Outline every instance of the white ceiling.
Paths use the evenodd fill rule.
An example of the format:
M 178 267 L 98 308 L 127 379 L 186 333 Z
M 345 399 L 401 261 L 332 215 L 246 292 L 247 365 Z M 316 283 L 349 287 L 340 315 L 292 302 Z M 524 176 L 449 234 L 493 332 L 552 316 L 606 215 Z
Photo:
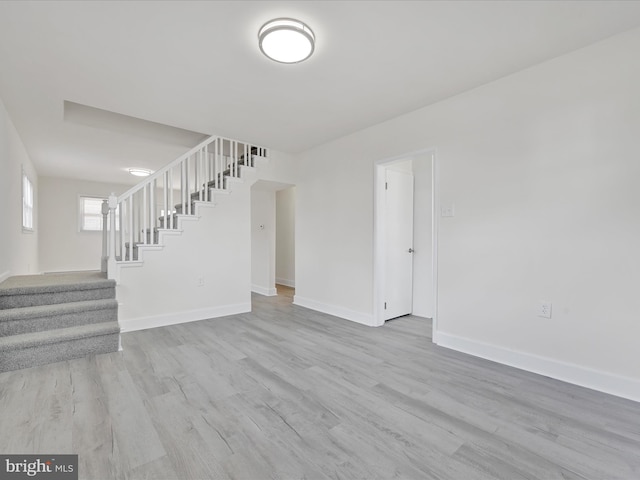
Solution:
M 218 134 L 295 153 L 427 105 L 640 25 L 640 2 L 618 1 L 322 1 L 301 2 L 248 1 L 32 2 L 0 1 L 0 95 L 40 174 L 126 183 L 136 182 L 124 171 L 129 167 L 159 168 L 187 149 L 180 142 L 126 131 L 126 121 L 121 128 L 64 120 L 65 101 L 199 133 Z M 264 58 L 257 48 L 257 31 L 265 21 L 282 16 L 296 17 L 311 26 L 318 40 L 313 58 L 298 65 L 281 65 Z

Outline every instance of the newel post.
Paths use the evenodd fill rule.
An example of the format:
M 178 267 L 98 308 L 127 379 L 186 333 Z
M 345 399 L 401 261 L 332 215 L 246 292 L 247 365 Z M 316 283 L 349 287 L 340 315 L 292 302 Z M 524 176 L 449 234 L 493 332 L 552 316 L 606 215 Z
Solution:
M 101 269 L 102 274 L 107 272 L 108 257 L 107 234 L 108 225 L 107 227 L 107 218 L 109 211 L 108 201 L 104 199 L 101 206 L 102 220 L 102 246 Z
M 107 254 L 107 267 L 108 278 L 114 279 L 116 274 L 116 210 L 118 202 L 117 196 L 112 192 L 109 197 L 107 206 L 109 213 L 109 242 Z M 103 212 L 105 207 L 105 203 L 103 203 Z

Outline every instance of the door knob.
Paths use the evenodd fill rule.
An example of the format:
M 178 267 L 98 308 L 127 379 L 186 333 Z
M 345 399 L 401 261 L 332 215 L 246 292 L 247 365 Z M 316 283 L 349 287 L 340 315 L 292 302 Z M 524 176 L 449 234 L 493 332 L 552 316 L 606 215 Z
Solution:
M 408 253 L 413 253 L 415 250 L 411 248 L 409 248 L 408 251 Z

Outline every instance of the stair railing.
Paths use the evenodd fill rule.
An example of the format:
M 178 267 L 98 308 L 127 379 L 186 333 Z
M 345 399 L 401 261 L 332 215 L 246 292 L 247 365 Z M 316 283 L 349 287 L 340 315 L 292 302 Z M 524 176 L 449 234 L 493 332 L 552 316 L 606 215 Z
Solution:
M 134 262 L 138 260 L 137 250 L 139 246 L 158 245 L 160 231 L 176 229 L 178 215 L 194 215 L 194 201 L 211 202 L 214 191 L 226 189 L 226 177 L 240 177 L 240 166 L 255 167 L 255 156 L 268 156 L 268 149 L 251 144 L 213 135 L 118 197 L 113 194 L 108 199 L 109 222 L 104 222 L 104 229 L 108 228 L 108 252 L 107 269 L 111 279 L 117 262 Z

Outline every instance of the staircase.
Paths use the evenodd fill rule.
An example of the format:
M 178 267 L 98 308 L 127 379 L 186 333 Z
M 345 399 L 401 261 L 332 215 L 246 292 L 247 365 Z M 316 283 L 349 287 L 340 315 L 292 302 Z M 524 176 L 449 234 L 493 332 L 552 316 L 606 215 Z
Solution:
M 15 370 L 92 355 L 118 351 L 119 344 L 118 304 L 115 298 L 115 282 L 98 273 L 89 272 L 73 274 L 14 276 L 0 283 L 0 372 Z
M 240 181 L 243 171 L 255 169 L 258 161 L 268 160 L 268 149 L 247 143 L 216 136 L 212 136 L 134 187 L 118 197 L 110 196 L 108 219 L 103 226 L 110 231 L 104 235 L 108 238 L 108 252 L 107 269 L 109 278 L 119 280 L 119 269 L 129 266 L 139 266 L 143 260 L 143 251 L 161 250 L 167 236 L 180 234 L 183 222 L 198 219 L 198 209 L 204 206 L 214 206 L 216 195 L 228 194 L 234 181 Z
M 0 283 L 0 372 L 14 370 L 83 357 L 88 355 L 114 352 L 119 349 L 118 302 L 115 297 L 116 283 L 120 281 L 121 268 L 143 266 L 145 252 L 165 249 L 167 238 L 182 235 L 186 222 L 200 220 L 204 208 L 214 207 L 216 199 L 231 192 L 234 182 L 244 182 L 241 178 L 246 171 L 255 171 L 257 163 L 268 159 L 269 152 L 265 148 L 220 137 L 212 136 L 120 196 L 109 196 L 108 209 L 104 204 L 103 261 L 104 272 L 49 275 L 15 276 Z M 121 285 L 125 297 L 138 287 L 135 282 Z M 171 273 L 162 271 L 164 283 L 171 282 Z M 207 312 L 197 311 L 198 315 L 207 317 Z M 149 304 L 148 300 L 140 304 L 146 309 Z M 154 292 L 151 287 L 145 286 L 147 293 Z

